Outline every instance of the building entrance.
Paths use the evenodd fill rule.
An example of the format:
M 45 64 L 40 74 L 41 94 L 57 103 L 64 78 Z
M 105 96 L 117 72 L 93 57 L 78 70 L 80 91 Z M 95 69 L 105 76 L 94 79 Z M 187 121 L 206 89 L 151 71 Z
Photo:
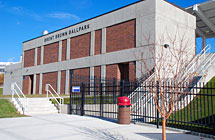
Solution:
M 29 89 L 30 87 L 29 92 L 31 94 L 33 94 L 33 84 L 34 76 L 32 75 L 28 76 L 30 77 L 29 84 L 30 86 Z
M 27 75 L 23 77 L 23 88 L 22 89 L 24 94 L 33 94 L 33 84 L 34 76 L 32 75 Z
M 129 64 L 127 63 L 120 63 L 122 64 L 118 64 L 120 73 L 120 80 L 129 81 Z

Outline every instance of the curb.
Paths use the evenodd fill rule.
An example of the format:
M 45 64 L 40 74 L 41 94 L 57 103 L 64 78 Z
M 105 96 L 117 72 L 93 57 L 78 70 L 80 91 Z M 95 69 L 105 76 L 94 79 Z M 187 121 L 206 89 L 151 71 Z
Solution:
M 179 132 L 186 134 L 188 134 L 202 137 L 206 138 L 210 138 L 215 139 L 215 136 L 213 135 L 203 133 L 197 132 L 186 130 L 169 127 L 166 127 L 166 130 L 169 130 Z M 157 128 L 156 125 L 148 124 L 139 122 L 133 123 L 135 122 L 132 122 L 133 124 L 145 126 L 155 128 Z M 162 129 L 162 126 L 158 128 L 158 129 Z

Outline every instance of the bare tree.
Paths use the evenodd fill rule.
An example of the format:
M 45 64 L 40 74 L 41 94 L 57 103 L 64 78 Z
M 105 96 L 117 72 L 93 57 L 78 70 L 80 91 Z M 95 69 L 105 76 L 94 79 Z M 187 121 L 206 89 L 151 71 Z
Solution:
M 186 98 L 181 99 L 188 94 L 188 90 L 189 83 L 191 83 L 193 79 L 197 74 L 196 71 L 198 67 L 198 63 L 199 56 L 195 56 L 195 50 L 189 48 L 194 48 L 194 43 L 190 39 L 186 37 L 187 29 L 185 28 L 183 33 L 180 31 L 178 26 L 175 32 L 174 30 L 174 34 L 169 35 L 167 31 L 164 35 L 160 36 L 158 40 L 154 43 L 151 42 L 151 36 L 145 36 L 144 38 L 149 44 L 141 47 L 148 50 L 146 57 L 143 51 L 137 56 L 139 61 L 142 63 L 142 74 L 146 77 L 151 77 L 147 81 L 147 90 L 153 99 L 157 108 L 159 112 L 162 117 L 162 135 L 164 140 L 166 139 L 166 119 L 168 119 L 172 112 L 176 110 L 174 108 L 179 102 L 185 102 Z M 151 71 L 155 72 L 151 76 Z M 168 42 L 168 44 L 164 43 Z

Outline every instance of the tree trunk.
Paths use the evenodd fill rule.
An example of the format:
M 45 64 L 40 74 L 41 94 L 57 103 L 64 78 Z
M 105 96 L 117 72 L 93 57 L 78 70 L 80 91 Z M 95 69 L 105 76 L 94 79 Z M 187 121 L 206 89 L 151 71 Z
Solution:
M 166 140 L 166 118 L 163 118 L 162 121 L 162 134 L 163 140 Z

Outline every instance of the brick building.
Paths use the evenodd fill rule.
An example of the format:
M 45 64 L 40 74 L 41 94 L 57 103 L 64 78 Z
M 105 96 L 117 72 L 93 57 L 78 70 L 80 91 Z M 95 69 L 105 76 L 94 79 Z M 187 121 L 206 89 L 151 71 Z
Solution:
M 147 47 L 142 47 L 153 44 L 158 41 L 160 36 L 167 32 L 170 33 L 175 32 L 177 29 L 179 33 L 184 31 L 185 26 L 188 33 L 185 36 L 191 40 L 190 50 L 195 54 L 195 35 L 196 21 L 195 17 L 182 9 L 162 0 L 146 0 L 144 1 L 140 1 L 104 14 L 70 26 L 33 39 L 23 42 L 23 59 L 21 63 L 7 67 L 5 78 L 5 82 L 7 86 L 4 87 L 4 94 L 10 94 L 10 84 L 15 81 L 22 89 L 25 94 L 45 94 L 45 84 L 51 84 L 58 93 L 65 94 L 69 94 L 69 84 L 70 70 L 75 74 L 88 76 L 105 77 L 111 78 L 115 77 L 119 80 L 133 80 L 141 77 L 144 70 L 142 62 L 137 59 L 141 51 L 145 57 L 148 57 Z M 168 43 L 167 37 L 164 37 L 164 43 Z M 150 40 L 146 40 L 145 37 L 150 37 Z M 149 64 L 152 68 L 153 68 L 153 64 Z M 159 45 L 163 45 L 162 43 L 158 44 Z

